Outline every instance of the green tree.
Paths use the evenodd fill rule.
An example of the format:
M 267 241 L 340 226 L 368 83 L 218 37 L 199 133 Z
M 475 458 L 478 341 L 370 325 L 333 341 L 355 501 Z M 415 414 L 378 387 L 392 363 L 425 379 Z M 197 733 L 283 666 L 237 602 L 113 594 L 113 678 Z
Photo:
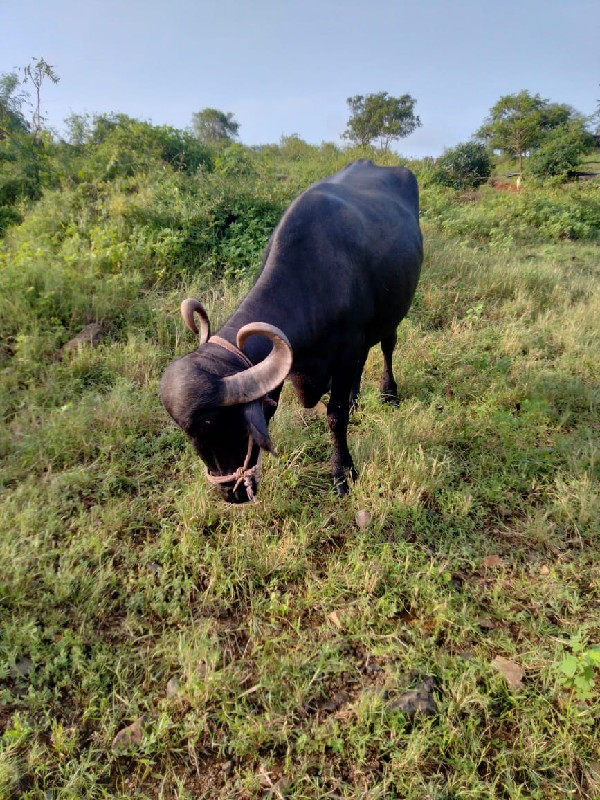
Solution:
M 70 144 L 76 147 L 80 147 L 87 143 L 89 139 L 90 123 L 91 118 L 89 114 L 79 114 L 73 113 L 64 119 L 64 123 L 67 131 L 66 141 Z
M 194 113 L 192 119 L 192 125 L 194 132 L 198 139 L 205 144 L 212 144 L 222 142 L 230 142 L 237 138 L 240 125 L 235 119 L 233 113 L 229 112 L 226 113 L 214 108 L 206 108 L 201 111 Z
M 358 145 L 365 146 L 377 140 L 382 151 L 386 152 L 394 140 L 408 136 L 421 124 L 419 117 L 415 115 L 414 111 L 416 100 L 408 94 L 397 97 L 391 97 L 386 91 L 367 95 L 357 95 L 347 99 L 347 103 L 351 112 L 343 137 Z
M 477 187 L 490 176 L 492 165 L 489 148 L 478 142 L 470 141 L 445 150 L 442 156 L 437 160 L 434 178 L 435 182 L 457 189 L 465 189 Z
M 531 155 L 528 162 L 528 169 L 534 176 L 542 179 L 549 176 L 565 179 L 577 168 L 583 154 L 594 146 L 594 137 L 587 131 L 583 119 L 574 119 L 556 128 L 547 135 L 543 143 L 536 152 Z
M 0 75 L 0 140 L 6 138 L 10 133 L 17 132 L 24 133 L 28 132 L 28 125 L 22 110 L 23 106 L 27 100 L 27 95 L 21 88 L 22 84 L 16 72 Z
M 550 103 L 538 94 L 533 95 L 524 90 L 516 94 L 502 96 L 490 110 L 489 115 L 477 133 L 478 137 L 486 142 L 492 150 L 498 150 L 504 155 L 519 158 L 519 172 L 522 173 L 523 157 L 540 145 L 548 132 L 565 123 L 575 115 L 573 109 L 564 104 Z
M 60 80 L 53 67 L 46 62 L 44 58 L 38 58 L 24 68 L 24 83 L 31 83 L 34 88 L 35 95 L 33 109 L 32 126 L 33 134 L 35 139 L 40 139 L 43 128 L 46 121 L 41 111 L 41 89 L 44 82 L 49 79 L 54 85 Z
M 20 215 L 16 209 L 19 200 L 23 198 L 36 199 L 40 197 L 43 187 L 53 184 L 55 177 L 47 147 L 42 136 L 44 119 L 41 113 L 41 87 L 46 77 L 55 82 L 59 79 L 44 59 L 38 59 L 23 69 L 23 78 L 16 71 L 0 77 L 0 235 L 11 224 L 19 221 Z M 28 124 L 23 110 L 28 106 L 33 106 L 33 125 Z M 34 83 L 35 97 L 33 101 L 26 87 L 28 83 Z
M 596 109 L 590 117 L 590 122 L 595 125 L 594 132 L 598 137 L 600 134 L 600 100 L 598 100 Z

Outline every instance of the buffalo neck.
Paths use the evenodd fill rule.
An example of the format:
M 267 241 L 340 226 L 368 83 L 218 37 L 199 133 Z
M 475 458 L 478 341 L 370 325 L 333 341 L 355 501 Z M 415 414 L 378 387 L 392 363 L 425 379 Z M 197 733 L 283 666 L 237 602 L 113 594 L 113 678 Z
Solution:
M 217 333 L 231 343 L 236 344 L 238 331 L 246 324 L 256 322 L 268 323 L 282 330 L 289 340 L 294 352 L 302 347 L 304 314 L 298 313 L 302 295 L 299 287 L 294 286 L 297 282 L 289 274 L 284 287 L 278 286 L 278 281 L 272 279 L 267 264 L 255 284 L 233 315 Z M 244 354 L 255 364 L 265 359 L 272 347 L 271 342 L 263 336 L 250 336 L 244 345 Z

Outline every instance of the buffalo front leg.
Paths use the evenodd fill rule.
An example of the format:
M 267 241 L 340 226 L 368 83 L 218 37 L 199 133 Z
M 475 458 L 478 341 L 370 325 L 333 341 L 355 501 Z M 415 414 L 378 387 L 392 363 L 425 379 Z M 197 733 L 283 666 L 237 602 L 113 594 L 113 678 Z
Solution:
M 348 399 L 353 386 L 355 375 L 354 370 L 350 369 L 333 377 L 332 381 L 330 398 L 327 408 L 327 418 L 333 441 L 333 450 L 331 463 L 335 490 L 341 496 L 348 493 L 348 475 L 352 480 L 356 480 L 357 475 L 347 443 L 347 433 L 350 411 Z
M 384 365 L 380 387 L 381 401 L 395 405 L 399 403 L 397 386 L 392 369 L 392 355 L 397 339 L 397 335 L 395 331 L 392 335 L 386 338 L 381 341 L 381 348 L 384 359 Z

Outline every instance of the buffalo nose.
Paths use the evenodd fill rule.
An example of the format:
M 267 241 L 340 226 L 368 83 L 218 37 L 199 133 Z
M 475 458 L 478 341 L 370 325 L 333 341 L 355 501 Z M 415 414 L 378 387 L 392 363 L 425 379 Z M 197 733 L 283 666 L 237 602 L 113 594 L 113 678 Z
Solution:
M 220 487 L 221 495 L 225 501 L 234 504 L 240 504 L 248 502 L 256 496 L 256 485 L 254 481 L 251 482 L 251 494 L 250 496 L 244 483 L 240 483 L 235 489 L 231 486 Z

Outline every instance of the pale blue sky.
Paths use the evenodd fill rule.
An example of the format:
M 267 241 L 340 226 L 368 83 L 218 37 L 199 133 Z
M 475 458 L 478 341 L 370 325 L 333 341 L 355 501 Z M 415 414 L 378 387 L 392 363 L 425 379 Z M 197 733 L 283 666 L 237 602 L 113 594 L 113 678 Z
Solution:
M 59 130 L 69 113 L 123 112 L 137 118 L 181 128 L 189 126 L 193 112 L 209 106 L 233 113 L 240 124 L 240 140 L 248 145 L 278 142 L 281 136 L 296 133 L 311 143 L 338 141 L 348 119 L 347 96 L 387 90 L 391 95 L 413 94 L 423 126 L 396 147 L 407 156 L 439 155 L 444 148 L 469 139 L 501 95 L 526 89 L 557 102 L 568 102 L 585 115 L 594 112 L 600 95 L 600 0 L 341 0 L 61 0 L 0 0 L 0 74 L 24 65 L 34 56 L 43 56 L 60 74 L 61 83 L 44 89 L 43 106 L 50 124 Z

